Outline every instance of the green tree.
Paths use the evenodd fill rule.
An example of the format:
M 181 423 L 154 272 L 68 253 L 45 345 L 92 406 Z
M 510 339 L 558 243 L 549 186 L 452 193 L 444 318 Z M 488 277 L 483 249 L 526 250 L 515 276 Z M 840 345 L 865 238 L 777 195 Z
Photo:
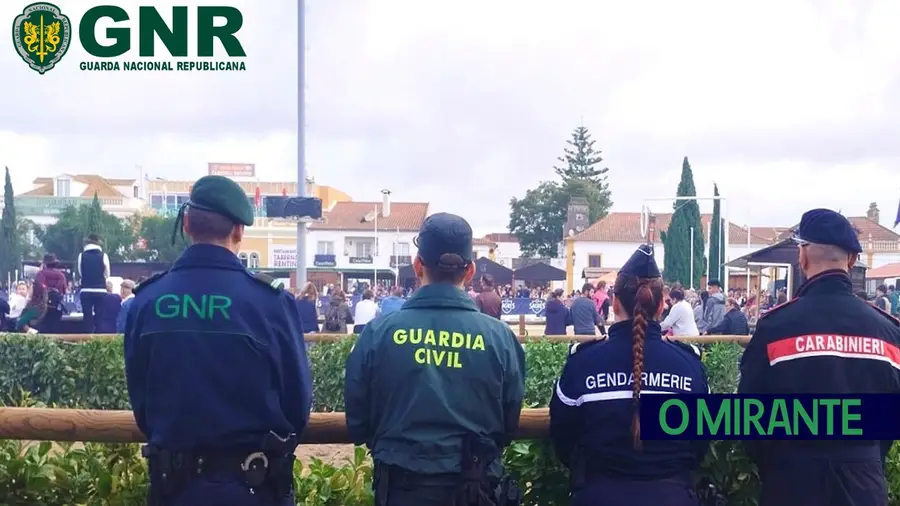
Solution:
M 84 240 L 89 234 L 88 224 L 95 230 L 99 230 L 105 252 L 109 255 L 111 261 L 126 261 L 131 259 L 136 234 L 131 220 L 123 220 L 111 214 L 101 210 L 98 217 L 90 218 L 91 214 L 96 212 L 92 206 L 68 206 L 61 211 L 55 224 L 36 229 L 36 235 L 45 251 L 56 254 L 61 261 L 75 261 L 83 248 Z
M 102 217 L 103 213 L 102 207 L 97 193 L 95 191 L 91 204 L 86 213 L 86 222 L 85 231 L 86 235 L 94 235 L 103 236 L 105 231 L 103 228 L 103 221 Z
M 175 226 L 176 216 L 146 216 L 141 219 L 139 238 L 140 247 L 135 250 L 135 256 L 143 260 L 155 262 L 174 262 L 182 253 L 188 244 L 181 234 L 177 234 L 173 245 L 172 234 Z
M 17 215 L 17 235 L 20 239 L 20 253 L 23 260 L 41 260 L 44 253 L 42 248 L 36 238 L 35 231 L 38 227 L 33 221 Z
M 701 277 L 706 267 L 706 260 L 704 255 L 702 227 L 699 206 L 695 199 L 675 201 L 674 212 L 668 228 L 661 236 L 665 248 L 664 259 L 664 278 L 670 282 L 679 282 L 686 286 L 698 286 Z M 696 197 L 696 189 L 691 168 L 687 156 L 683 161 L 681 178 L 677 191 L 677 197 Z M 693 258 L 691 256 L 691 227 L 694 231 Z M 693 262 L 693 278 L 691 278 L 691 262 Z
M 710 225 L 709 242 L 710 247 L 709 254 L 709 275 L 710 279 L 722 280 L 724 275 L 724 268 L 721 257 L 724 250 L 724 245 L 723 222 L 721 218 L 720 200 L 714 200 L 712 217 Z M 714 184 L 714 196 L 719 196 L 718 186 Z
M 20 239 L 17 233 L 17 222 L 14 198 L 14 193 L 9 168 L 5 167 L 4 204 L 0 221 L 0 284 L 7 279 L 10 274 L 21 268 L 22 261 Z
M 522 199 L 514 197 L 510 201 L 510 219 L 507 229 L 518 238 L 523 256 L 528 257 L 537 256 L 554 258 L 558 256 L 558 246 L 563 237 L 568 205 L 572 197 L 584 197 L 588 201 L 590 223 L 594 222 L 606 216 L 612 204 L 607 177 L 608 168 L 599 166 L 602 162 L 601 152 L 593 147 L 595 143 L 586 127 L 575 128 L 562 156 L 557 159 L 566 165 L 552 167 L 560 181 L 543 181 L 536 188 L 528 190 Z

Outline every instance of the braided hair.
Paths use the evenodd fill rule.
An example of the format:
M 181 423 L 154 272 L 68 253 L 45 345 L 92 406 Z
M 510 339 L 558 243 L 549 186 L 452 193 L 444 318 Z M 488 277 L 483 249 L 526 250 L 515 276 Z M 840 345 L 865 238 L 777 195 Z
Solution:
M 641 278 L 621 273 L 617 278 L 613 289 L 621 309 L 626 312 L 632 321 L 633 397 L 633 413 L 631 429 L 634 449 L 641 450 L 639 411 L 639 405 L 641 386 L 641 381 L 644 370 L 644 344 L 649 321 L 658 319 L 663 299 L 663 284 L 661 278 Z

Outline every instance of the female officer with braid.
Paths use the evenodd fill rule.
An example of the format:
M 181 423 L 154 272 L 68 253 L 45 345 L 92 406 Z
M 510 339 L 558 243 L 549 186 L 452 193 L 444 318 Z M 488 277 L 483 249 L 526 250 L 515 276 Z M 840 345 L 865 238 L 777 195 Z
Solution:
M 698 506 L 698 500 L 693 488 L 692 471 L 697 469 L 708 448 L 708 443 L 683 440 L 665 441 L 641 441 L 638 410 L 640 396 L 654 394 L 704 394 L 709 392 L 707 378 L 697 349 L 690 345 L 668 341 L 662 337 L 659 319 L 664 307 L 662 280 L 650 246 L 644 245 L 637 250 L 619 272 L 614 288 L 613 311 L 617 322 L 608 329 L 608 339 L 573 344 L 550 404 L 550 433 L 557 455 L 572 473 L 572 506 L 632 506 L 636 505 L 669 506 Z

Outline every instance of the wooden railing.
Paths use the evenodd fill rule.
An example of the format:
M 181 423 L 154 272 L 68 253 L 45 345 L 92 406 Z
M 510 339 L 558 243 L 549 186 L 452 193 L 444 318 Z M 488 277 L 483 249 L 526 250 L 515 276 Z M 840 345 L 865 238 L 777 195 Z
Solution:
M 35 408 L 0 407 L 0 439 L 123 443 L 144 442 L 145 438 L 138 428 L 131 411 Z M 350 443 L 345 421 L 345 413 L 312 413 L 308 425 L 304 431 L 301 442 L 305 444 L 333 444 Z M 517 439 L 535 439 L 547 437 L 549 430 L 549 409 L 522 409 Z M 737 335 L 718 335 L 675 339 L 688 342 L 706 344 L 725 342 L 746 343 L 751 336 Z M 95 339 L 117 338 L 118 334 L 58 334 L 47 336 L 61 341 L 77 343 Z M 590 336 L 549 336 L 519 337 L 520 342 L 547 340 L 559 342 L 581 342 L 596 339 Z M 304 337 L 307 342 L 333 342 L 350 337 L 344 334 L 312 334 Z

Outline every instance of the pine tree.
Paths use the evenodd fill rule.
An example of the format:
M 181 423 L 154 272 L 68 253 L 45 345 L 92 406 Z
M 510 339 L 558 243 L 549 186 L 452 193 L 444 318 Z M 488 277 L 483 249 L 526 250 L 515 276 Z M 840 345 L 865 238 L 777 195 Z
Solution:
M 103 213 L 101 204 L 97 193 L 95 191 L 92 202 L 88 210 L 86 220 L 86 225 L 85 229 L 86 235 L 102 235 L 102 215 Z
M 709 252 L 709 277 L 708 281 L 713 279 L 721 281 L 723 277 L 723 265 L 721 256 L 724 249 L 724 244 L 723 223 L 721 219 L 721 211 L 720 200 L 714 200 L 712 218 L 710 223 Z M 714 184 L 714 196 L 719 196 L 718 186 Z
M 8 277 L 14 274 L 16 270 L 21 268 L 21 251 L 20 238 L 17 233 L 17 222 L 14 199 L 14 193 L 9 168 L 5 167 L 4 203 L 0 225 L 0 284 L 4 284 Z
M 706 265 L 703 247 L 703 237 L 699 206 L 695 199 L 675 201 L 674 212 L 668 228 L 662 235 L 665 250 L 664 259 L 664 278 L 670 282 L 679 282 L 686 286 L 698 286 Z M 687 157 L 684 157 L 681 178 L 677 191 L 677 197 L 696 197 L 696 191 L 692 171 Z M 694 239 L 693 258 L 691 258 L 691 244 L 690 240 L 692 227 Z M 693 278 L 691 278 L 691 262 L 693 262 Z

